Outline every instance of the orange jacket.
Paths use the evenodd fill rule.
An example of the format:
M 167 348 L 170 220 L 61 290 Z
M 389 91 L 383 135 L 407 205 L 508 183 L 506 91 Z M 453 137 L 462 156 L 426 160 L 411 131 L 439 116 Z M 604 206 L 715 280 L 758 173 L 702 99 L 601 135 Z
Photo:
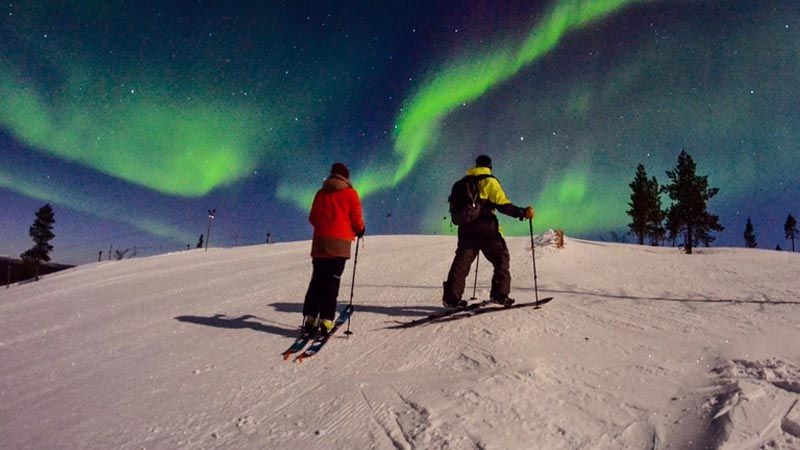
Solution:
M 326 179 L 321 189 L 316 193 L 308 219 L 314 228 L 311 254 L 312 258 L 322 258 L 339 257 L 350 258 L 351 244 L 357 233 L 363 232 L 365 228 L 361 204 L 358 194 L 347 179 L 337 174 L 333 174 Z

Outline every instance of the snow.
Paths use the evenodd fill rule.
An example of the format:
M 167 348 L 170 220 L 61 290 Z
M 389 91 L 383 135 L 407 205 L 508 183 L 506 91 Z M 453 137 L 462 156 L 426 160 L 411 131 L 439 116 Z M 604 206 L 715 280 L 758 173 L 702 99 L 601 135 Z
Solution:
M 700 249 L 692 256 L 673 249 L 567 239 L 564 249 L 556 249 L 549 234 L 539 237 L 535 250 L 540 298 L 556 297 L 542 309 L 522 308 L 404 329 L 390 328 L 440 310 L 441 287 L 455 248 L 455 238 L 440 236 L 368 236 L 359 252 L 350 338 L 336 337 L 317 355 L 300 364 L 280 358 L 295 336 L 310 271 L 309 241 L 201 251 L 87 264 L 0 291 L 0 449 L 71 448 L 270 448 L 293 449 L 326 448 L 636 449 L 649 448 L 800 449 L 800 255 L 786 252 L 725 248 Z M 529 238 L 508 238 L 512 264 L 512 297 L 526 303 L 535 299 Z M 490 265 L 481 259 L 477 297 L 487 298 L 491 276 Z M 343 275 L 339 307 L 350 300 L 352 260 Z M 472 273 L 465 298 L 472 295 Z

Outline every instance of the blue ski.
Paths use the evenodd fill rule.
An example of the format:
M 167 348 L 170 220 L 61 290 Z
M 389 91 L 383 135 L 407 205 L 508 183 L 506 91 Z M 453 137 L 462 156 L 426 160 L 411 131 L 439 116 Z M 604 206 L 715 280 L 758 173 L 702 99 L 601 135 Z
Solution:
M 291 346 L 282 353 L 284 361 L 289 359 L 291 355 L 299 352 L 303 350 L 307 343 L 312 340 L 316 336 L 316 332 L 312 333 L 303 331 L 301 335 L 297 338 Z
M 315 355 L 321 350 L 335 332 L 343 325 L 347 322 L 353 311 L 352 305 L 347 305 L 339 315 L 334 324 L 334 326 L 327 335 L 322 334 L 317 336 L 305 351 L 295 358 L 295 362 L 301 362 L 305 359 Z

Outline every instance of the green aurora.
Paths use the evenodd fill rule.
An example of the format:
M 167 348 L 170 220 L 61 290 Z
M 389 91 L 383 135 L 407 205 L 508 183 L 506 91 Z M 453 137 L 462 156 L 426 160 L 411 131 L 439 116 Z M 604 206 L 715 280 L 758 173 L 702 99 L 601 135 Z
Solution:
M 402 159 L 392 182 L 397 183 L 406 177 L 423 153 L 431 144 L 441 123 L 450 112 L 468 102 L 473 102 L 493 87 L 507 80 L 554 48 L 567 33 L 585 26 L 614 12 L 629 4 L 642 0 L 609 0 L 605 1 L 567 0 L 558 2 L 544 15 L 544 19 L 532 29 L 522 43 L 504 47 L 498 46 L 479 55 L 458 59 L 435 73 L 428 82 L 424 83 L 406 104 L 397 121 L 394 150 Z
M 660 180 L 685 145 L 714 185 L 724 187 L 716 200 L 731 210 L 761 188 L 760 179 L 794 179 L 800 124 L 790 120 L 800 99 L 792 87 L 800 83 L 800 21 L 788 11 L 763 7 L 733 7 L 707 30 L 708 11 L 729 2 L 677 2 L 650 0 L 563 0 L 550 3 L 533 23 L 460 43 L 422 62 L 399 100 L 369 99 L 392 111 L 380 126 L 389 134 L 365 144 L 338 140 L 330 128 L 347 124 L 358 100 L 350 96 L 365 80 L 359 75 L 373 63 L 353 58 L 359 52 L 341 43 L 307 50 L 306 56 L 321 66 L 283 64 L 286 56 L 268 46 L 243 54 L 245 61 L 263 53 L 264 59 L 250 65 L 228 61 L 232 41 L 160 46 L 148 42 L 151 53 L 133 51 L 149 30 L 122 47 L 105 41 L 97 49 L 89 40 L 104 36 L 101 27 L 92 25 L 87 36 L 43 33 L 37 19 L 47 8 L 15 15 L 21 26 L 0 25 L 8 41 L 0 46 L 0 126 L 27 148 L 74 163 L 172 199 L 199 199 L 234 190 L 258 177 L 269 179 L 272 196 L 304 215 L 327 167 L 337 158 L 348 162 L 361 197 L 381 199 L 379 207 L 415 214 L 415 231 L 454 233 L 444 217 L 448 188 L 480 151 L 493 155 L 496 172 L 514 203 L 535 205 L 537 229 L 562 227 L 573 233 L 620 229 L 626 224 L 627 185 L 639 161 Z M 115 213 L 103 196 L 68 184 L 41 186 L 34 176 L 0 165 L 0 186 L 29 197 L 56 202 L 83 212 L 128 223 L 153 234 L 191 242 L 194 237 L 156 221 Z M 81 7 L 79 18 L 89 24 L 96 14 L 120 24 L 126 15 L 98 5 Z M 505 219 L 503 225 L 508 234 L 527 234 L 527 224 Z M 684 13 L 680 21 L 659 20 L 661 10 Z M 628 19 L 649 15 L 651 23 L 628 24 Z M 280 27 L 262 40 L 282 38 Z M 217 39 L 204 31 L 202 39 Z
M 363 196 L 376 192 L 393 188 L 405 180 L 423 156 L 434 144 L 442 123 L 449 114 L 466 103 L 476 101 L 494 87 L 506 81 L 556 47 L 560 40 L 569 33 L 620 10 L 629 4 L 642 2 L 642 0 L 609 0 L 605 1 L 563 0 L 551 7 L 542 20 L 531 29 L 525 39 L 520 43 L 490 45 L 488 50 L 479 51 L 451 61 L 428 78 L 404 104 L 394 127 L 394 153 L 399 159 L 382 165 L 378 164 L 356 176 L 354 182 Z M 289 183 L 282 183 L 279 189 L 279 197 L 291 200 L 301 209 L 307 208 L 316 189 L 317 185 L 300 187 Z M 585 186 L 575 188 L 569 184 L 584 177 L 569 177 L 556 184 L 570 192 L 586 192 Z M 545 213 L 542 224 L 553 224 Z M 548 193 L 552 187 L 547 187 L 543 193 Z M 574 228 L 587 229 L 582 224 L 578 226 Z M 570 197 L 570 202 L 581 200 Z M 449 227 L 439 231 L 448 232 Z
M 76 211 L 87 213 L 99 217 L 113 217 L 117 220 L 132 226 L 153 235 L 172 239 L 178 242 L 193 242 L 196 236 L 176 227 L 163 224 L 149 218 L 137 215 L 135 211 L 128 212 L 120 203 L 105 201 L 89 195 L 75 195 L 75 192 L 58 185 L 54 187 L 46 186 L 41 183 L 35 183 L 12 176 L 0 169 L 0 188 L 12 189 L 22 192 L 33 198 L 67 207 Z
M 280 129 L 281 124 L 261 108 L 245 100 L 236 101 L 207 94 L 215 90 L 201 86 L 177 89 L 200 93 L 180 98 L 154 81 L 157 77 L 133 73 L 123 77 L 128 83 L 115 83 L 99 69 L 100 63 L 87 61 L 82 65 L 72 62 L 57 63 L 62 86 L 54 94 L 42 91 L 15 72 L 10 64 L 0 65 L 0 96 L 11 100 L 0 105 L 0 122 L 27 144 L 102 172 L 166 194 L 182 196 L 200 196 L 249 176 L 262 160 L 281 140 L 264 133 L 264 129 Z M 612 1 L 563 1 L 556 4 L 523 42 L 457 59 L 435 73 L 406 103 L 397 120 L 393 151 L 400 156 L 400 161 L 358 176 L 355 181 L 363 195 L 395 187 L 406 178 L 421 156 L 432 144 L 440 124 L 449 113 L 463 103 L 474 101 L 494 86 L 505 81 L 555 47 L 563 35 L 614 12 L 634 0 Z M 281 183 L 277 196 L 291 201 L 300 209 L 306 208 L 317 186 Z M 49 50 L 54 61 L 67 60 L 59 51 Z M 391 169 L 394 176 L 386 176 Z

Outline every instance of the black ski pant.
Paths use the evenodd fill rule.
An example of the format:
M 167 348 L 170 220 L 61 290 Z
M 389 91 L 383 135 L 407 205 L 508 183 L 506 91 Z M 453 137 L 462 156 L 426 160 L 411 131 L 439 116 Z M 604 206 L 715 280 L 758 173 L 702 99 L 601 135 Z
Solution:
M 347 260 L 346 258 L 337 257 L 335 258 L 312 258 L 313 271 L 312 276 L 305 298 L 303 309 L 304 316 L 310 316 L 328 320 L 334 320 L 338 294 L 342 274 Z
M 465 287 L 465 280 L 470 271 L 471 265 L 481 251 L 485 257 L 493 266 L 494 270 L 492 278 L 490 298 L 501 299 L 508 297 L 511 285 L 510 264 L 510 258 L 506 243 L 502 236 L 498 233 L 482 236 L 459 236 L 457 249 L 444 286 L 444 300 L 451 304 L 461 300 Z

